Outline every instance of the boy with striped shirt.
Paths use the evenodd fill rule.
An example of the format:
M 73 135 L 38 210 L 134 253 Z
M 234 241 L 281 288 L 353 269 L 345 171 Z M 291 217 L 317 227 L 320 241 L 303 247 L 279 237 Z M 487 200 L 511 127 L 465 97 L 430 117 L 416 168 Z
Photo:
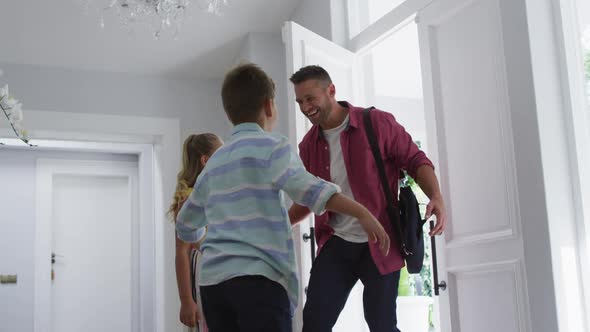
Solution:
M 200 240 L 208 226 L 207 237 L 201 248 L 203 252 L 200 280 L 200 284 L 204 315 L 211 332 L 240 331 L 263 331 L 276 332 L 291 331 L 292 314 L 298 302 L 299 286 L 291 227 L 283 195 L 287 194 L 292 200 L 319 215 L 328 210 L 353 216 L 358 220 L 372 241 L 378 242 L 385 255 L 389 249 L 389 239 L 382 226 L 366 208 L 339 193 L 339 187 L 309 174 L 283 135 L 270 133 L 276 122 L 277 112 L 274 102 L 275 88 L 273 81 L 257 65 L 245 64 L 232 69 L 226 76 L 222 88 L 223 108 L 234 126 L 231 138 L 211 156 L 196 183 L 193 192 L 179 213 L 176 225 L 178 237 L 187 243 Z

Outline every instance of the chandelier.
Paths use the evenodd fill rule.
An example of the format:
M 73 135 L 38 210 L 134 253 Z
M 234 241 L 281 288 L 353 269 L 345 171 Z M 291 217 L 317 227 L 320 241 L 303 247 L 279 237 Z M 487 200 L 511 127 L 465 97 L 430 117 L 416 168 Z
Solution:
M 23 117 L 22 104 L 15 98 L 11 95 L 9 93 L 8 85 L 3 86 L 5 87 L 0 88 L 0 115 L 8 121 L 9 125 L 16 136 L 19 139 L 26 144 L 30 146 L 35 146 L 29 142 L 28 135 L 22 124 Z M 0 76 L 2 76 L 2 71 L 0 68 Z M 4 143 L 0 142 L 0 145 L 4 145 Z
M 173 31 L 174 36 L 177 37 L 180 30 L 188 8 L 194 3 L 202 10 L 211 14 L 220 15 L 222 7 L 228 5 L 229 0 L 107 0 L 109 1 L 106 7 L 102 8 L 102 13 L 107 13 L 111 12 L 118 16 L 122 24 L 126 27 L 132 30 L 132 26 L 138 23 L 148 24 L 152 28 L 154 37 L 158 40 L 164 31 Z M 104 29 L 104 18 L 101 12 L 101 17 L 100 26 Z

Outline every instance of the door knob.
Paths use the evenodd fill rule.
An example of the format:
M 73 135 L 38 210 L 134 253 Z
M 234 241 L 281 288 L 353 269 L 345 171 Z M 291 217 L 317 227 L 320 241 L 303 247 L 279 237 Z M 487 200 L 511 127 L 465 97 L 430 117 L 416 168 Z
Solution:
M 435 287 L 438 291 L 439 290 L 445 291 L 447 289 L 447 285 L 446 281 L 442 280 L 444 281 L 440 281 L 442 282 L 436 284 Z

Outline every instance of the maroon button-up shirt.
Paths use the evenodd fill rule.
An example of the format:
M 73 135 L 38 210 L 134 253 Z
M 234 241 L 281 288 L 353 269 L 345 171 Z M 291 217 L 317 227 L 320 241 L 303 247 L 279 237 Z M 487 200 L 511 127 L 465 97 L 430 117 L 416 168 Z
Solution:
M 404 265 L 395 236 L 393 236 L 391 224 L 386 209 L 386 202 L 373 155 L 366 134 L 363 122 L 363 108 L 355 107 L 346 102 L 338 102 L 349 109 L 349 126 L 341 135 L 340 139 L 344 161 L 351 189 L 355 200 L 366 207 L 380 222 L 390 237 L 391 247 L 388 256 L 382 256 L 377 244 L 369 242 L 370 251 L 378 269 L 384 275 L 401 269 Z M 406 170 L 415 179 L 417 169 L 423 165 L 434 166 L 431 162 L 413 141 L 411 137 L 391 114 L 375 109 L 371 111 L 372 124 L 378 141 L 390 186 L 397 202 L 397 187 L 400 169 Z M 329 144 L 324 137 L 319 126 L 314 125 L 299 144 L 300 156 L 307 170 L 311 173 L 327 181 L 331 181 Z M 328 225 L 332 214 L 328 212 L 315 217 L 315 233 L 319 251 L 335 231 Z

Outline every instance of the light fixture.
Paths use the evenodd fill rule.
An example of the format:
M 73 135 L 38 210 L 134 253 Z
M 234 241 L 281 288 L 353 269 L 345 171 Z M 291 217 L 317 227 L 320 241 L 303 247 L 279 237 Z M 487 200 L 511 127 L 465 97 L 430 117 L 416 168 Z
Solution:
M 3 86 L 5 87 L 0 88 L 0 115 L 7 120 L 9 125 L 16 136 L 19 140 L 30 146 L 34 146 L 29 142 L 27 130 L 25 130 L 22 124 L 23 116 L 22 108 L 22 104 L 15 98 L 11 95 L 9 93 L 8 85 Z M 1 142 L 0 145 L 4 145 Z
M 176 38 L 177 37 L 188 9 L 194 2 L 202 10 L 211 14 L 220 15 L 222 7 L 227 6 L 230 0 L 109 0 L 105 7 L 101 8 L 101 20 L 100 24 L 104 29 L 104 20 L 103 13 L 113 13 L 119 17 L 122 24 L 131 30 L 136 23 L 148 24 L 151 28 L 155 38 L 159 39 L 163 32 L 171 30 Z

